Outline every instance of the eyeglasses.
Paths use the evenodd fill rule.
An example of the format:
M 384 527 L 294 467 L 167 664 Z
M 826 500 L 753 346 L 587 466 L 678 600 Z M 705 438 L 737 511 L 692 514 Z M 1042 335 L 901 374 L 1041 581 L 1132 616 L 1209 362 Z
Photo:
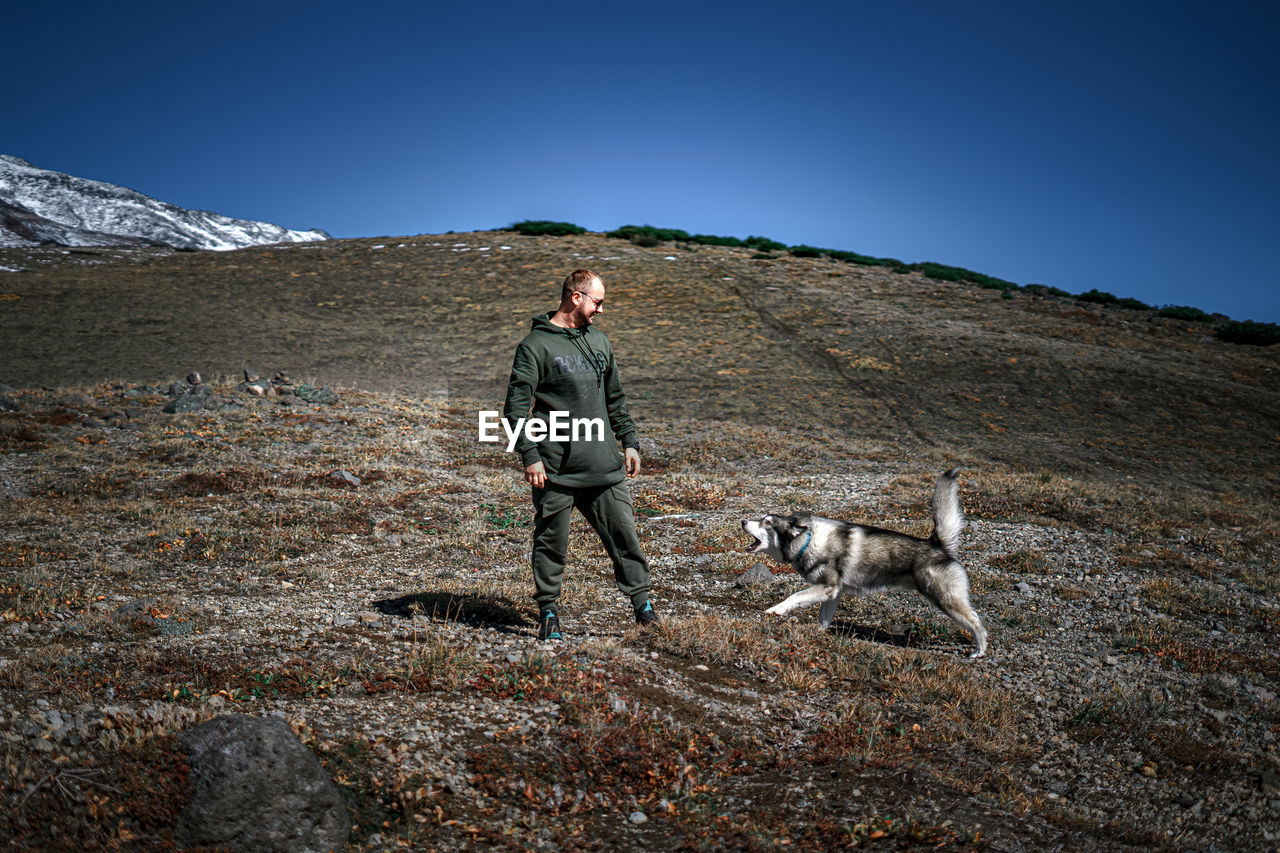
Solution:
M 597 299 L 584 291 L 574 291 L 584 297 L 592 300 L 597 310 L 601 309 L 605 300 L 602 298 Z

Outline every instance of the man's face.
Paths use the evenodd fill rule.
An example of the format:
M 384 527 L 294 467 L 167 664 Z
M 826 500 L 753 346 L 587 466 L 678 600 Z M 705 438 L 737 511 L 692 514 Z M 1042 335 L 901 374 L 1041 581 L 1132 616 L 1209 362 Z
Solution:
M 602 313 L 604 304 L 605 288 L 601 280 L 597 278 L 592 280 L 588 288 L 575 294 L 574 298 L 577 303 L 575 307 L 575 314 L 581 321 L 581 328 L 589 326 L 596 315 Z

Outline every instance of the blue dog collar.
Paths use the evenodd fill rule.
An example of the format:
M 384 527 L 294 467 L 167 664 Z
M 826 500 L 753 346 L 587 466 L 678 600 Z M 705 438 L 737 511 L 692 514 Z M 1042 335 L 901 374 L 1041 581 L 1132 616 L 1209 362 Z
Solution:
M 806 541 L 795 558 L 797 560 L 801 558 L 811 541 L 812 535 L 812 531 L 806 531 Z

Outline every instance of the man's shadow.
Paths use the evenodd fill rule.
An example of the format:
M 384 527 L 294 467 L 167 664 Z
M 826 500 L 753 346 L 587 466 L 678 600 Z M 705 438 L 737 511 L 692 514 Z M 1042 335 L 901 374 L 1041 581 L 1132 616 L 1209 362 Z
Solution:
M 482 596 L 452 593 L 422 592 L 372 602 L 371 607 L 386 615 L 408 618 L 418 615 L 438 621 L 481 627 L 512 634 L 523 633 L 532 623 L 522 615 L 515 604 L 501 596 Z

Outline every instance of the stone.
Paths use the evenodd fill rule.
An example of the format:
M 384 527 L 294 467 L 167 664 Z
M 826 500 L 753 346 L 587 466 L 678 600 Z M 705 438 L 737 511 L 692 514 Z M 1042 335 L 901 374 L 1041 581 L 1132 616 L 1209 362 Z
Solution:
M 1026 595 L 1032 593 L 1032 588 L 1025 581 L 1021 581 L 1014 586 L 1021 594 Z
M 205 408 L 211 396 L 211 390 L 206 386 L 193 386 L 183 382 L 175 382 L 170 386 L 169 395 L 171 399 L 163 408 L 164 413 L 183 413 L 199 411 Z
M 56 405 L 72 409 L 97 408 L 97 402 L 94 398 L 82 393 L 71 393 L 58 398 L 55 402 Z
M 332 471 L 327 475 L 328 479 L 332 485 L 342 486 L 357 487 L 361 485 L 361 479 L 347 471 L 341 469 Z
M 157 598 L 138 598 L 130 601 L 116 608 L 111 615 L 112 620 L 118 623 L 125 624 L 137 621 L 154 622 L 154 618 L 149 611 L 158 604 Z
M 277 717 L 254 717 L 227 714 L 179 734 L 190 768 L 191 798 L 178 817 L 175 828 L 178 840 L 184 846 L 226 847 L 234 851 L 326 851 L 344 848 L 350 833 L 350 821 L 341 791 L 325 771 L 316 756 L 299 741 L 285 721 Z
M 203 380 L 201 374 L 198 372 L 192 372 L 187 375 L 186 380 L 190 385 L 195 386 L 203 385 Z
M 337 403 L 338 399 L 336 393 L 326 386 L 318 388 L 314 386 L 304 384 L 296 387 L 294 391 L 296 397 L 308 403 L 330 405 Z
M 738 588 L 745 588 L 755 585 L 772 585 L 778 580 L 770 568 L 764 564 L 757 563 L 746 571 L 735 581 L 734 586 Z
M 18 403 L 10 397 L 0 392 L 0 412 L 15 412 L 20 410 L 20 407 Z
M 249 368 L 244 368 L 243 374 L 245 382 L 250 383 L 258 382 L 261 378 L 260 374 Z
M 648 817 L 641 811 L 636 811 L 631 813 L 628 819 L 633 825 L 640 825 L 645 823 L 648 821 Z

